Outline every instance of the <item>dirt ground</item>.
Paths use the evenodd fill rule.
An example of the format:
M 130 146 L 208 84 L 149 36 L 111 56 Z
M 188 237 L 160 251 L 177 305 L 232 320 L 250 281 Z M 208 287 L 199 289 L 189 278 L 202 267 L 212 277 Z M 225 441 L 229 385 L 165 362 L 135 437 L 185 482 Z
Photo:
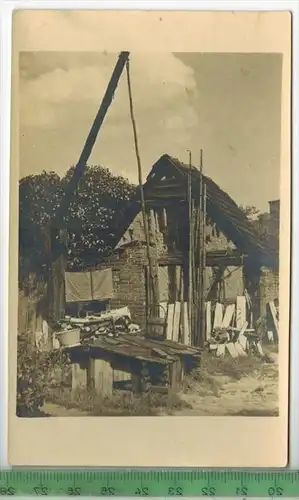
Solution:
M 184 404 L 168 408 L 167 411 L 161 409 L 156 414 L 161 416 L 166 415 L 183 416 L 278 416 L 278 354 L 273 346 L 266 353 L 269 357 L 267 362 L 251 356 L 234 360 L 227 356 L 221 359 L 209 353 L 204 353 L 201 368 L 190 376 L 185 377 L 182 389 L 178 396 Z M 41 409 L 50 416 L 68 417 L 75 416 L 87 416 L 92 414 L 87 411 L 82 411 L 78 408 L 67 408 L 61 405 L 48 402 Z
M 210 376 L 215 382 L 214 390 L 212 383 L 210 391 L 206 390 L 203 394 L 200 387 L 200 380 L 197 384 L 197 393 L 195 384 L 194 390 L 186 393 L 181 393 L 180 397 L 192 406 L 192 409 L 184 409 L 172 414 L 182 416 L 186 415 L 201 416 L 273 416 L 278 415 L 278 357 L 277 353 L 272 353 L 271 357 L 274 362 L 270 364 L 269 363 L 261 364 L 261 367 L 248 375 L 244 374 L 238 381 L 232 377 L 223 375 Z

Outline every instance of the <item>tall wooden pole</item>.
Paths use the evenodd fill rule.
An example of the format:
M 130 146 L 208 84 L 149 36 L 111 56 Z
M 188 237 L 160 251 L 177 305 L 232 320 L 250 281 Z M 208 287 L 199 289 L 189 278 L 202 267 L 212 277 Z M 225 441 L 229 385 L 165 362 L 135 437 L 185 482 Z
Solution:
M 194 343 L 194 337 L 192 317 L 193 313 L 192 303 L 193 299 L 193 273 L 192 266 L 193 256 L 192 258 L 193 245 L 192 230 L 193 232 L 192 213 L 192 178 L 191 174 L 192 160 L 192 156 L 191 151 L 188 151 L 189 155 L 189 160 L 188 183 L 188 207 L 189 229 L 189 247 L 188 260 L 189 264 L 188 269 L 189 269 L 188 296 L 188 308 L 189 330 L 191 338 Z
M 53 308 L 54 295 L 58 292 L 55 290 L 54 277 L 54 261 L 59 259 L 61 255 L 53 255 L 53 245 L 57 235 L 57 230 L 62 228 L 66 225 L 64 218 L 67 213 L 68 209 L 77 189 L 78 184 L 84 173 L 86 165 L 91 153 L 97 137 L 111 103 L 126 62 L 129 56 L 129 52 L 121 52 L 109 82 L 98 111 L 90 130 L 72 177 L 66 188 L 62 201 L 48 227 L 45 231 L 48 242 L 48 262 L 49 266 L 48 271 L 48 306 L 50 313 L 50 321 L 54 319 L 55 314 Z M 65 273 L 66 262 L 63 269 L 61 267 L 61 273 Z
M 111 104 L 118 84 L 125 65 L 129 57 L 129 52 L 121 52 L 112 74 L 98 111 L 88 135 L 72 177 L 66 188 L 63 200 L 54 217 L 54 220 L 58 220 L 65 215 L 71 200 L 75 193 L 79 181 L 83 175 L 85 167 L 90 156 L 94 145 L 109 108 Z
M 127 79 L 129 97 L 130 113 L 132 124 L 136 157 L 137 161 L 138 173 L 139 185 L 141 200 L 141 206 L 143 219 L 144 229 L 146 241 L 147 255 L 149 264 L 150 274 L 152 285 L 153 296 L 154 304 L 154 308 L 153 312 L 155 316 L 159 316 L 159 289 L 157 276 L 153 265 L 152 260 L 150 249 L 150 240 L 148 222 L 146 211 L 145 200 L 144 195 L 142 175 L 142 169 L 138 141 L 137 129 L 134 115 L 134 111 L 132 93 L 130 75 L 130 70 L 129 59 L 126 63 Z
M 203 179 L 203 150 L 201 150 L 200 165 L 200 169 L 201 179 L 200 183 L 201 203 L 201 249 L 200 272 L 200 277 L 201 281 L 200 286 L 201 293 L 200 294 L 200 330 L 199 345 L 202 347 L 205 341 L 205 281 L 206 259 L 206 186 Z

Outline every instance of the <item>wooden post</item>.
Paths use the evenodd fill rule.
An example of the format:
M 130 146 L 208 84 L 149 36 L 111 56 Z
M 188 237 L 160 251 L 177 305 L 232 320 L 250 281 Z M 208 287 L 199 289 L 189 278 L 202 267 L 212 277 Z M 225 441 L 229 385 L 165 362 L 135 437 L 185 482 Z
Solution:
M 180 359 L 177 359 L 175 362 L 171 363 L 169 367 L 170 377 L 170 388 L 171 392 L 177 392 L 180 390 L 181 384 L 183 377 L 183 370 L 182 363 Z
M 53 289 L 53 275 L 52 268 L 57 256 L 53 256 L 53 230 L 61 229 L 64 224 L 63 219 L 75 194 L 78 183 L 80 179 L 84 174 L 84 170 L 108 110 L 111 103 L 126 62 L 129 56 L 129 52 L 120 52 L 119 57 L 112 74 L 105 93 L 98 111 L 90 130 L 71 179 L 66 188 L 65 194 L 53 219 L 45 230 L 48 272 L 49 272 L 48 280 L 49 320 L 52 327 L 52 322 L 55 317 L 55 310 L 54 299 L 55 293 Z
M 199 346 L 203 347 L 205 340 L 206 321 L 205 310 L 205 284 L 206 262 L 206 240 L 205 242 L 206 236 L 206 185 L 204 185 L 203 194 L 203 201 L 202 224 L 202 254 L 201 271 L 200 275 L 201 279 L 201 294 L 200 298 L 201 302 L 200 307 L 200 312 L 201 318 L 200 325 L 200 329 Z M 201 175 L 201 181 L 203 178 Z
M 134 114 L 133 101 L 131 88 L 129 60 L 127 60 L 126 63 L 127 81 L 129 97 L 130 113 L 133 131 L 136 158 L 137 162 L 138 172 L 139 185 L 141 201 L 141 205 L 143 220 L 146 243 L 147 253 L 149 264 L 151 279 L 153 290 L 153 297 L 154 305 L 153 312 L 154 316 L 159 316 L 159 294 L 158 277 L 152 262 L 151 254 L 150 249 L 150 240 L 147 216 L 146 211 L 144 194 L 142 176 L 142 171 L 140 155 L 139 150 L 137 130 Z
M 90 362 L 93 364 L 93 368 L 94 388 L 97 393 L 103 397 L 110 396 L 112 395 L 113 387 L 113 370 L 111 366 L 110 362 L 102 359 L 97 359 L 91 358 Z
M 188 256 L 189 266 L 189 274 L 188 291 L 188 295 L 189 329 L 192 341 L 192 344 L 194 341 L 193 336 L 192 313 L 192 299 L 193 301 L 192 292 L 192 284 L 193 280 L 192 279 L 193 275 L 192 266 L 192 252 L 193 248 L 192 241 L 192 232 L 193 228 L 192 219 L 192 185 L 191 168 L 192 164 L 191 151 L 189 151 L 189 161 L 188 184 L 188 208 L 189 230 L 189 252 Z
M 60 222 L 60 220 L 66 213 L 72 198 L 75 194 L 78 183 L 84 172 L 85 167 L 89 158 L 98 135 L 108 110 L 112 102 L 117 86 L 125 65 L 129 57 L 129 52 L 121 52 L 112 74 L 98 111 L 88 135 L 72 177 L 66 188 L 65 195 L 53 220 Z
M 84 366 L 79 363 L 72 363 L 72 391 L 74 392 L 80 389 L 86 389 L 87 387 L 87 367 Z
M 200 165 L 200 186 L 199 209 L 199 232 L 198 255 L 199 277 L 197 285 L 197 293 L 196 298 L 197 304 L 196 304 L 198 312 L 196 326 L 196 345 L 203 347 L 205 340 L 205 279 L 206 257 L 206 187 L 203 181 L 203 150 L 201 150 Z

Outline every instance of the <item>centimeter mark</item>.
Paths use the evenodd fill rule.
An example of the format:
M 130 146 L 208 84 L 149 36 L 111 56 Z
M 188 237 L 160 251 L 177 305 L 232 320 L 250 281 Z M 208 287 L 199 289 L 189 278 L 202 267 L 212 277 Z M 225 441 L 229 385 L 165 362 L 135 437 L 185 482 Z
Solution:
M 291 497 L 299 498 L 299 472 L 293 471 L 265 471 L 261 472 L 241 471 L 150 470 L 83 471 L 27 470 L 12 470 L 10 471 L 0 471 L 0 495 L 5 496 L 29 495 L 34 496 L 106 496 L 136 496 L 140 497 L 149 496 L 161 497 L 182 496 L 193 496 L 202 497 L 206 496 L 223 497 Z

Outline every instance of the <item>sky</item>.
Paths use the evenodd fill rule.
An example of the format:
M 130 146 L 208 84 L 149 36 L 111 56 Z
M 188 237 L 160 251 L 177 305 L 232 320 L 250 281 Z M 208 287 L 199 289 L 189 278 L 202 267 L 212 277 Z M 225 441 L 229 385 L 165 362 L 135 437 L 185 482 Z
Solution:
M 201 147 L 204 152 L 204 173 L 211 178 L 239 204 L 255 206 L 263 211 L 268 211 L 268 201 L 279 198 L 281 81 L 282 57 L 277 54 L 172 53 L 132 53 L 130 57 L 132 89 L 144 179 L 154 164 L 164 152 L 188 163 L 188 150 L 192 150 L 192 163 L 198 166 Z M 116 62 L 118 54 L 98 52 L 60 52 L 22 52 L 19 59 L 20 75 L 20 177 L 50 169 L 62 176 L 72 164 L 76 164 Z M 129 109 L 127 82 L 124 71 L 88 164 L 107 166 L 114 174 L 120 174 L 137 183 L 137 167 Z

